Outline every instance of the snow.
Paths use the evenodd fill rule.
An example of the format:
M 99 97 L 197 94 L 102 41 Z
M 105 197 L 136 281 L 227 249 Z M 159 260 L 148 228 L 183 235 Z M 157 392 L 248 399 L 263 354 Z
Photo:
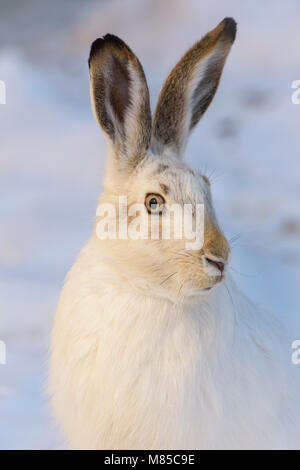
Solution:
M 201 2 L 194 0 L 151 0 L 63 2 L 56 0 L 49 4 L 30 0 L 31 9 L 3 0 L 1 4 L 0 37 L 3 46 L 0 52 L 0 79 L 7 83 L 6 105 L 0 105 L 1 135 L 0 177 L 1 181 L 0 225 L 0 339 L 7 345 L 7 365 L 0 365 L 0 449 L 35 449 L 62 448 L 64 444 L 52 420 L 47 398 L 44 392 L 50 331 L 57 300 L 64 276 L 91 231 L 105 157 L 105 141 L 90 112 L 87 63 L 89 45 L 95 38 L 111 31 L 126 40 L 142 61 L 149 82 L 153 107 L 164 77 L 183 52 L 225 16 L 233 16 L 238 22 L 237 38 L 224 70 L 222 82 L 212 105 L 193 134 L 187 150 L 187 158 L 192 165 L 213 174 L 213 193 L 218 213 L 228 238 L 242 234 L 233 245 L 232 269 L 237 282 L 250 297 L 270 310 L 291 328 L 291 341 L 300 338 L 299 304 L 300 224 L 299 144 L 300 106 L 292 103 L 292 82 L 300 78 L 298 54 L 300 4 L 295 0 L 279 1 L 237 0 Z

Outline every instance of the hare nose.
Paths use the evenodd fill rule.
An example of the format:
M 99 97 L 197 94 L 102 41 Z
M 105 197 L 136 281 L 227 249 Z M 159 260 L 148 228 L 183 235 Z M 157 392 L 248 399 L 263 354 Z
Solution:
M 216 261 L 211 259 L 207 257 L 205 257 L 206 261 L 210 264 L 214 266 L 218 269 L 219 269 L 220 272 L 223 273 L 225 267 L 225 263 L 224 263 L 220 261 Z

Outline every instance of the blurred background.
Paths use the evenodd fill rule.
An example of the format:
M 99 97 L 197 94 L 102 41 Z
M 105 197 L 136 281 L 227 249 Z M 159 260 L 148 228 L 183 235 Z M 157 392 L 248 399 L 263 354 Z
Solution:
M 6 105 L 0 105 L 0 339 L 7 344 L 7 366 L 0 365 L 0 449 L 49 449 L 65 447 L 55 427 L 44 392 L 50 331 L 60 289 L 65 275 L 91 231 L 105 158 L 104 138 L 93 118 L 90 110 L 87 60 L 91 41 L 109 32 L 118 35 L 126 41 L 141 60 L 148 78 L 153 107 L 164 78 L 186 49 L 227 16 L 233 16 L 239 24 L 237 38 L 225 67 L 220 87 L 212 104 L 192 136 L 187 151 L 188 161 L 211 177 L 213 193 L 218 214 L 228 239 L 239 235 L 233 243 L 232 273 L 239 285 L 252 299 L 277 315 L 291 328 L 291 341 L 300 338 L 299 302 L 300 298 L 300 186 L 299 181 L 300 105 L 291 104 L 292 82 L 300 78 L 299 43 L 300 2 L 296 0 L 229 0 L 222 2 L 215 0 L 25 0 L 0 0 L 0 79 L 6 83 Z

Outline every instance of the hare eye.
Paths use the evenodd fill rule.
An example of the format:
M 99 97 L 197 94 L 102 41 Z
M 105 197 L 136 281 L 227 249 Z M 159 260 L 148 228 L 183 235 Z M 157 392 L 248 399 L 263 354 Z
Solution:
M 162 212 L 163 206 L 165 202 L 164 198 L 160 195 L 156 194 L 147 194 L 146 197 L 145 201 L 145 205 L 149 214 L 161 214 Z

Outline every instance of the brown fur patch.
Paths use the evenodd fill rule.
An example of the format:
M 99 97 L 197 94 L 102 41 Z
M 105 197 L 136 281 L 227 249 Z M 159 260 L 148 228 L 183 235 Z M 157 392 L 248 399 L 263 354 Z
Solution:
M 168 194 L 170 190 L 170 188 L 166 185 L 162 183 L 159 183 L 160 185 L 161 190 L 166 194 Z
M 210 185 L 210 181 L 207 176 L 203 175 L 201 175 L 204 181 L 209 185 Z
M 154 117 L 153 126 L 153 134 L 155 141 L 172 148 L 179 153 L 184 145 L 182 131 L 183 133 L 183 123 L 187 117 L 186 112 L 189 85 L 193 77 L 194 72 L 198 64 L 219 46 L 220 52 L 217 59 L 208 64 L 205 76 L 201 79 L 193 94 L 192 103 L 192 116 L 189 125 L 190 130 L 195 126 L 208 107 L 214 96 L 219 82 L 225 61 L 235 37 L 236 25 L 235 21 L 230 18 L 225 18 L 216 28 L 207 34 L 191 48 L 187 52 L 169 74 L 164 84 L 160 94 Z M 199 91 L 208 87 L 208 92 L 203 96 Z

